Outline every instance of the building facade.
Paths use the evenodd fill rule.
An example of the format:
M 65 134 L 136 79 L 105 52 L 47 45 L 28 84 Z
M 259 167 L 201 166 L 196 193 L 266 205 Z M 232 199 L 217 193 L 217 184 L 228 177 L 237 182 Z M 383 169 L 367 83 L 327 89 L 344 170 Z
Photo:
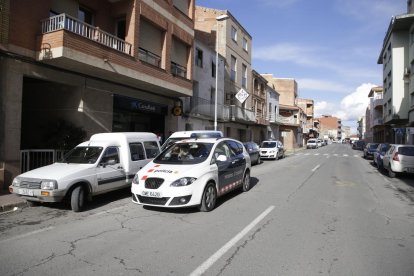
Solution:
M 317 118 L 317 119 L 319 123 L 319 138 L 320 136 L 323 140 L 324 139 L 328 138 L 332 140 L 341 140 L 342 138 L 342 126 L 341 119 L 330 115 L 322 115 L 321 117 Z
M 223 125 L 222 131 L 228 136 L 243 141 L 248 141 L 253 139 L 253 135 L 252 126 L 256 124 L 256 116 L 253 110 L 252 92 L 251 55 L 252 37 L 229 11 L 225 10 L 219 10 L 200 6 L 196 6 L 195 15 L 197 19 L 195 22 L 195 28 L 198 38 L 207 45 L 216 50 L 226 61 L 224 84 L 224 102 L 230 109 L 230 121 Z M 249 97 L 243 100 L 239 100 L 236 96 L 240 92 Z
M 194 44 L 195 46 L 193 82 L 193 96 L 182 98 L 184 106 L 182 119 L 180 120 L 178 130 L 213 130 L 216 111 L 217 117 L 218 129 L 223 129 L 223 123 L 229 121 L 229 107 L 224 105 L 224 67 L 225 63 L 224 59 L 220 54 L 218 57 L 218 67 L 216 73 L 216 52 L 201 41 L 195 39 Z M 216 99 L 215 94 L 217 90 L 217 106 L 215 105 Z
M 72 0 L 41 0 L 37 1 L 5 0 L 1 11 L 3 20 L 0 50 L 0 80 L 1 100 L 0 133 L 2 142 L 0 146 L 1 167 L 0 179 L 2 190 L 9 185 L 13 177 L 20 173 L 20 154 L 22 150 L 63 147 L 62 143 L 56 145 L 52 131 L 55 125 L 65 122 L 84 133 L 83 138 L 99 132 L 124 131 L 150 131 L 163 136 L 169 132 L 177 130 L 181 105 L 180 97 L 192 96 L 192 79 L 195 0 L 124 0 L 120 1 Z

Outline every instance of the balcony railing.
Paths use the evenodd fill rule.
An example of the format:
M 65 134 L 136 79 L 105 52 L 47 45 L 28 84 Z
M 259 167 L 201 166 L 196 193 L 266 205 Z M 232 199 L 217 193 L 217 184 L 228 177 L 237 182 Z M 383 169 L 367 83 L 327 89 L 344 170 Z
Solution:
M 271 123 L 281 124 L 283 122 L 280 119 L 280 118 L 279 114 L 275 113 L 270 113 L 269 115 L 268 113 L 267 120 Z
M 381 118 L 376 118 L 378 119 L 374 119 L 373 122 L 372 126 L 376 126 L 383 125 L 383 119 Z
M 298 119 L 293 117 L 288 117 L 280 116 L 280 119 L 283 124 L 299 124 Z
M 149 51 L 142 48 L 139 48 L 139 59 L 154 66 L 159 67 L 161 66 L 161 57 Z
M 184 101 L 184 108 L 185 112 L 191 114 L 195 115 L 199 115 L 208 117 L 212 119 L 214 118 L 214 113 L 215 107 L 214 102 L 198 97 L 187 97 Z M 218 120 L 223 120 L 228 121 L 230 116 L 229 115 L 229 107 L 221 104 L 217 104 L 217 116 Z
M 252 110 L 245 109 L 245 108 L 234 105 L 232 105 L 230 106 L 231 112 L 231 120 L 236 121 L 254 122 L 256 121 L 255 114 Z
M 43 34 L 52 32 L 60 30 L 65 30 L 77 34 L 86 38 L 97 42 L 101 44 L 126 54 L 131 55 L 132 45 L 121 39 L 98 28 L 88 24 L 68 15 L 64 14 L 53 16 L 47 19 L 42 20 L 42 32 Z
M 174 62 L 171 62 L 171 73 L 175 76 L 179 76 L 185 78 L 186 78 L 187 72 L 187 68 L 178 64 Z

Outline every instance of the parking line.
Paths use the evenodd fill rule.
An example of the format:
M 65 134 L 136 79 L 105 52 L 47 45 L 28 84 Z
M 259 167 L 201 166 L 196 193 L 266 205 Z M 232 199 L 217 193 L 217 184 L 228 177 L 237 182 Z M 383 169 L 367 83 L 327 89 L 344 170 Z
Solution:
M 313 167 L 312 172 L 315 172 L 320 166 L 320 164 L 318 164 L 314 169 Z
M 254 220 L 240 232 L 233 238 L 222 247 L 202 264 L 191 273 L 190 276 L 202 275 L 204 273 L 220 258 L 244 236 L 263 219 L 276 207 L 274 206 L 270 206 L 263 212 Z

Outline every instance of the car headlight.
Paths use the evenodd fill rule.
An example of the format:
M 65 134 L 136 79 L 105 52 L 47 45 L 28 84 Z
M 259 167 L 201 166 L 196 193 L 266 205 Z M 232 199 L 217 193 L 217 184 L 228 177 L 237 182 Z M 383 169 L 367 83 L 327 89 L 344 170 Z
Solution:
M 189 177 L 185 177 L 178 179 L 170 184 L 171 187 L 177 187 L 186 186 L 192 184 L 196 179 L 197 178 Z
M 139 183 L 139 178 L 138 174 L 135 174 L 135 175 L 132 181 L 132 184 L 134 184 L 138 185 Z
M 41 183 L 41 189 L 44 190 L 50 190 L 57 189 L 58 185 L 57 186 L 57 181 L 55 180 L 42 180 Z
M 21 180 L 20 179 L 16 177 L 16 178 L 13 179 L 12 186 L 19 187 L 20 187 Z

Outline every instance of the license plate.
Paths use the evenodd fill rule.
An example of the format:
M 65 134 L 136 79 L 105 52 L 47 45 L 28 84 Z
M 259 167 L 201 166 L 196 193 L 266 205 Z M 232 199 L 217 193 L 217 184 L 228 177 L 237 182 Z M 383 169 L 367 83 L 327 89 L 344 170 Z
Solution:
M 414 173 L 414 168 L 407 168 L 407 172 L 412 173 Z
M 21 195 L 35 196 L 34 195 L 34 191 L 30 189 L 18 189 L 18 193 Z
M 153 197 L 160 198 L 162 197 L 160 192 L 152 191 L 142 191 L 142 196 Z

